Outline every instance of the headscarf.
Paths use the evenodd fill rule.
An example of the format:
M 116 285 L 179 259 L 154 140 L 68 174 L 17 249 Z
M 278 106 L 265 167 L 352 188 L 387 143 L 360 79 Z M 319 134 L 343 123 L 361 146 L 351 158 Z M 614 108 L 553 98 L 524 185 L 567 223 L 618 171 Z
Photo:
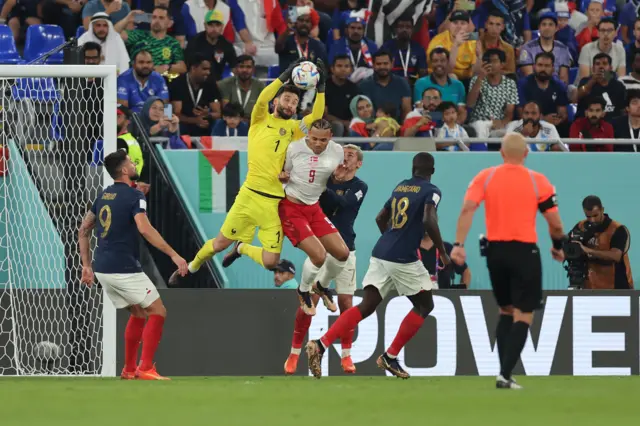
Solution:
M 116 66 L 117 73 L 120 74 L 129 69 L 130 59 L 125 44 L 120 35 L 116 32 L 108 14 L 100 12 L 93 15 L 88 30 L 78 40 L 78 45 L 81 46 L 88 42 L 94 42 L 100 45 L 102 49 L 102 54 L 104 58 L 103 64 Z M 105 41 L 101 40 L 94 34 L 93 27 L 93 23 L 99 20 L 103 20 L 107 22 L 109 26 L 109 30 Z
M 150 130 L 152 126 L 158 124 L 158 121 L 152 120 L 150 116 L 150 111 L 151 107 L 156 101 L 164 102 L 160 97 L 151 96 L 144 103 L 140 113 L 140 116 L 143 127 L 143 131 L 148 135 L 150 135 Z M 162 132 L 152 136 L 166 136 Z
M 358 101 L 365 100 L 370 103 L 373 108 L 373 103 L 369 97 L 362 95 L 357 95 L 351 100 L 350 105 L 350 110 L 353 116 L 352 120 L 349 127 L 350 129 L 351 135 L 356 136 L 369 137 L 369 132 L 367 128 L 366 130 L 366 125 L 373 122 L 375 119 L 375 112 L 372 111 L 372 116 L 366 119 L 361 118 L 358 114 L 357 107 Z

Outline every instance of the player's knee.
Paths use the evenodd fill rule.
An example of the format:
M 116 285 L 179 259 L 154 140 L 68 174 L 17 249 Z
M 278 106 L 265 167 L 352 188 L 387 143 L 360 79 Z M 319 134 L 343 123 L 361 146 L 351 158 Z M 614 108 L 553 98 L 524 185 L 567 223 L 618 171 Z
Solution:
M 263 261 L 264 268 L 268 270 L 272 270 L 278 265 L 279 261 L 279 259 L 270 257 L 268 258 L 264 258 Z
M 372 304 L 368 304 L 364 302 L 357 306 L 357 308 L 360 312 L 363 319 L 367 318 L 368 317 L 374 313 L 376 308 L 377 307 Z
M 324 265 L 327 255 L 326 251 L 323 248 L 322 250 L 318 250 L 315 252 L 309 255 L 309 258 L 315 267 L 320 268 Z
M 434 307 L 433 297 L 427 297 L 429 298 L 424 298 L 424 299 L 421 303 L 418 308 L 418 312 L 419 314 L 422 318 L 426 318 L 433 311 Z
M 513 316 L 514 312 L 514 307 L 511 305 L 507 305 L 509 306 L 505 306 L 499 307 L 499 311 L 500 315 L 506 315 Z
M 339 261 L 341 262 L 345 262 L 348 260 L 350 253 L 347 247 L 345 246 L 338 251 L 334 257 Z
M 144 310 L 147 315 L 155 315 L 160 316 L 166 318 L 167 314 L 167 312 L 166 308 L 162 302 L 161 299 L 156 300 L 156 301 L 146 308 Z

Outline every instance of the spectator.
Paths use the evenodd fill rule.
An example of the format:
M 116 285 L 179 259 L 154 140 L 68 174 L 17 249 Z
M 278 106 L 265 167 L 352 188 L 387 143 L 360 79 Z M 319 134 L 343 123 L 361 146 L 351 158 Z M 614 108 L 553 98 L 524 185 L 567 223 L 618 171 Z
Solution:
M 577 64 L 578 60 L 578 48 L 575 31 L 569 24 L 570 13 L 566 3 L 558 3 L 559 5 L 563 5 L 564 9 L 560 9 L 556 5 L 556 12 L 558 19 L 558 24 L 555 36 L 555 40 L 564 44 L 569 50 L 571 57 L 571 64 Z
M 576 40 L 578 44 L 578 50 L 580 53 L 584 46 L 595 41 L 599 38 L 598 26 L 601 20 L 604 16 L 604 11 L 602 1 L 598 0 L 592 0 L 587 7 L 587 17 L 588 19 L 586 25 L 576 36 Z
M 199 33 L 190 41 L 186 50 L 185 55 L 188 59 L 198 53 L 204 54 L 208 59 L 212 66 L 212 72 L 208 82 L 212 83 L 220 79 L 226 66 L 233 67 L 236 65 L 236 53 L 232 44 L 221 36 L 224 25 L 224 18 L 221 12 L 215 9 L 208 12 L 204 18 L 205 26 L 205 30 Z
M 373 60 L 372 56 L 378 49 L 375 43 L 364 36 L 366 21 L 364 15 L 364 11 L 352 12 L 346 22 L 346 35 L 338 40 L 334 41 L 331 45 L 329 53 L 329 62 L 333 63 L 334 56 L 348 54 L 354 67 L 354 71 L 360 68 L 373 68 Z
M 527 2 L 516 0 L 489 0 L 480 4 L 475 13 L 474 22 L 478 28 L 483 28 L 489 14 L 492 10 L 498 10 L 506 17 L 505 21 L 504 40 L 517 49 L 525 43 L 530 41 L 532 37 L 529 12 L 526 10 Z
M 523 112 L 523 119 L 510 122 L 506 128 L 506 133 L 519 133 L 525 137 L 531 139 L 557 141 L 553 145 L 546 143 L 530 143 L 528 148 L 532 151 L 562 151 L 560 137 L 554 125 L 542 120 L 541 111 L 540 106 L 534 101 L 530 101 L 524 105 Z
M 352 11 L 368 10 L 369 0 L 339 0 L 338 8 L 329 8 L 333 12 L 331 25 L 334 42 L 344 36 L 344 31 L 346 24 L 346 19 Z M 316 0 L 315 4 L 319 7 L 322 2 Z
M 491 131 L 502 130 L 513 118 L 515 106 L 519 104 L 517 86 L 515 81 L 503 75 L 503 68 L 506 57 L 504 51 L 496 49 L 489 49 L 482 57 L 483 65 L 478 75 L 473 77 L 470 84 L 470 89 L 467 99 L 467 105 L 473 108 L 470 118 L 470 123 L 476 131 L 478 137 L 485 138 L 490 136 Z
M 246 20 L 245 27 L 247 32 L 245 37 L 235 21 L 234 24 L 243 42 L 235 42 L 237 48 L 254 57 L 257 64 L 261 66 L 269 66 L 277 63 L 278 58 L 275 52 L 275 40 L 274 33 L 280 34 L 287 31 L 287 25 L 284 19 L 280 3 L 275 1 L 237 0 L 239 7 L 242 11 Z M 229 0 L 229 6 L 236 0 Z M 232 11 L 232 20 L 234 14 Z
M 117 81 L 118 85 L 117 96 L 118 103 L 127 107 L 133 112 L 140 112 L 146 100 L 150 97 L 157 96 L 166 102 L 170 101 L 169 100 L 168 88 L 164 79 L 159 73 L 153 71 L 153 60 L 151 54 L 145 50 L 139 50 L 133 57 L 133 67 L 120 75 Z
M 442 264 L 440 255 L 433 242 L 429 236 L 425 234 L 421 242 L 419 250 L 420 252 L 420 258 L 425 267 L 430 274 L 432 282 L 437 282 L 437 289 L 466 289 L 470 285 L 471 279 L 471 272 L 466 263 L 460 265 L 453 263 L 448 266 Z M 449 242 L 443 242 L 448 255 L 450 255 L 453 245 Z M 460 283 L 456 285 L 454 282 L 456 273 L 461 276 Z
M 228 103 L 237 103 L 243 107 L 244 115 L 243 120 L 249 122 L 251 113 L 259 95 L 265 87 L 261 81 L 254 77 L 255 65 L 254 59 L 248 55 L 242 55 L 237 58 L 236 68 L 234 68 L 234 75 L 217 83 L 223 100 L 223 107 Z
M 476 62 L 477 58 L 477 49 L 481 49 L 476 41 L 469 41 L 469 16 L 465 11 L 457 10 L 451 14 L 450 21 L 449 30 L 435 36 L 431 41 L 427 50 L 427 55 L 431 58 L 431 52 L 436 48 L 441 47 L 449 51 L 449 67 L 460 80 L 467 80 L 473 76 L 473 66 Z M 433 71 L 431 66 L 429 72 Z
M 102 52 L 102 57 L 101 64 L 115 65 L 118 74 L 128 70 L 130 59 L 125 45 L 119 33 L 115 31 L 108 15 L 102 11 L 93 16 L 89 25 L 89 30 L 82 35 L 78 40 L 78 45 L 81 46 L 90 41 L 100 44 Z
M 331 16 L 325 13 L 315 10 L 315 6 L 313 0 L 287 0 L 288 9 L 285 13 L 288 17 L 288 21 L 294 22 L 299 14 L 304 13 L 307 7 L 309 9 L 308 13 L 310 17 L 311 28 L 309 34 L 311 38 L 325 42 L 327 33 L 331 28 Z M 321 21 L 325 21 L 323 23 L 324 34 L 320 35 L 320 27 Z
M 296 19 L 292 24 L 292 28 L 287 28 L 287 30 L 279 35 L 275 45 L 275 50 L 279 57 L 279 66 L 281 70 L 287 69 L 291 63 L 301 58 L 304 58 L 315 62 L 318 59 L 327 60 L 327 55 L 324 44 L 318 40 L 310 37 L 310 33 L 312 26 L 310 14 L 311 8 L 307 7 L 298 7 Z
M 469 137 L 466 131 L 458 122 L 458 114 L 456 105 L 450 102 L 442 102 L 439 108 L 443 115 L 443 126 L 438 130 L 437 137 L 439 139 L 461 139 Z M 451 143 L 437 143 L 437 150 L 456 151 L 460 149 L 455 141 Z
M 394 118 L 400 121 L 404 120 L 405 116 L 411 111 L 411 90 L 407 80 L 391 73 L 391 55 L 388 51 L 380 50 L 373 55 L 374 67 L 374 75 L 360 82 L 359 86 L 362 93 L 370 98 L 373 102 L 374 106 L 378 108 L 383 105 L 389 103 L 395 106 Z
M 181 11 L 185 1 L 181 0 L 171 2 L 170 0 L 138 0 L 138 5 L 142 12 L 152 15 L 155 6 L 168 8 L 173 22 L 172 26 L 168 29 L 168 33 L 176 39 L 180 44 L 183 49 L 186 44 L 186 30 L 185 21 Z M 150 22 L 140 22 L 134 25 L 136 29 L 145 30 L 150 30 Z
M 489 49 L 499 49 L 504 51 L 506 56 L 505 71 L 506 74 L 514 74 L 516 71 L 516 65 L 514 48 L 500 37 L 505 28 L 505 16 L 497 9 L 491 11 L 485 23 L 485 29 L 481 37 L 481 43 L 483 52 Z
M 578 103 L 576 117 L 583 117 L 586 109 L 586 99 L 591 96 L 602 96 L 605 100 L 607 104 L 605 108 L 605 120 L 610 122 L 624 113 L 626 90 L 623 84 L 617 78 L 612 69 L 610 56 L 604 53 L 597 53 L 593 59 L 593 67 L 591 77 L 586 77 L 580 80 L 576 94 Z
M 400 125 L 398 123 L 392 116 L 395 112 L 395 105 L 389 103 L 377 108 L 376 116 L 373 122 L 368 124 L 365 126 L 371 138 L 383 138 L 394 137 L 400 129 Z M 393 143 L 380 143 L 368 142 L 360 145 L 361 149 L 365 151 L 369 150 L 382 151 L 389 151 L 393 150 Z
M 185 32 L 189 41 L 198 34 L 204 31 L 206 27 L 206 16 L 212 11 L 218 11 L 221 17 L 220 22 L 223 26 L 219 34 L 232 44 L 235 38 L 234 29 L 234 24 L 239 23 L 237 19 L 236 15 L 241 15 L 242 25 L 238 30 L 247 32 L 244 20 L 244 14 L 237 4 L 237 2 L 229 2 L 230 4 L 216 0 L 188 0 L 181 6 L 181 15 L 185 23 Z M 232 10 L 231 3 L 236 5 Z
M 525 44 L 521 50 L 519 60 L 520 69 L 523 76 L 528 76 L 534 72 L 533 67 L 535 60 L 541 52 L 547 52 L 552 54 L 554 66 L 554 75 L 566 84 L 569 84 L 569 71 L 572 61 L 569 49 L 562 43 L 554 39 L 557 29 L 557 16 L 553 13 L 549 12 L 544 14 L 540 17 L 539 29 L 540 37 Z
M 620 37 L 625 45 L 627 45 L 638 41 L 638 37 L 633 33 L 638 22 L 638 9 L 640 6 L 640 2 L 637 0 L 629 0 L 623 7 L 619 15 L 619 19 L 621 26 L 620 33 Z
M 530 101 L 535 101 L 541 108 L 541 112 L 543 116 L 543 120 L 554 125 L 561 135 L 566 137 L 569 132 L 568 113 L 567 108 L 569 101 L 565 84 L 554 76 L 554 54 L 547 52 L 543 52 L 536 55 L 534 69 L 534 73 L 520 80 L 519 85 L 518 84 L 520 105 L 523 105 Z
M 640 89 L 640 50 L 635 50 L 630 64 L 632 68 L 632 72 L 628 75 L 622 77 L 618 80 L 625 86 L 626 91 Z
M 153 11 L 150 31 L 137 30 L 127 31 L 122 33 L 125 42 L 131 54 L 135 54 L 138 50 L 143 49 L 151 53 L 155 67 L 155 71 L 161 74 L 167 73 L 174 74 L 182 74 L 187 71 L 182 48 L 177 40 L 167 34 L 167 30 L 172 23 L 169 11 L 166 7 L 162 7 L 156 6 Z
M 627 72 L 631 71 L 633 66 L 634 58 L 636 52 L 640 51 L 640 19 L 636 19 L 633 29 L 633 34 L 634 38 L 632 42 L 625 46 L 626 54 Z
M 350 129 L 349 136 L 354 137 L 369 137 L 370 133 L 367 127 L 368 125 L 372 124 L 375 119 L 373 115 L 373 104 L 368 96 L 361 95 L 357 95 L 350 101 L 350 108 L 353 118 L 351 121 L 349 128 Z
M 617 139 L 631 139 L 636 140 L 640 139 L 640 90 L 632 90 L 627 93 L 626 103 L 628 116 L 622 116 L 614 120 L 612 123 L 614 130 L 614 137 Z M 616 144 L 614 147 L 614 151 L 623 152 L 640 152 L 640 144 Z
M 110 17 L 116 31 L 120 33 L 125 30 L 130 18 L 134 15 L 131 10 L 128 2 L 120 0 L 89 0 L 84 6 L 82 10 L 82 20 L 85 30 L 88 29 L 92 17 L 97 13 L 104 12 Z
M 147 99 L 144 104 L 140 115 L 143 128 L 146 134 L 152 137 L 169 137 L 178 135 L 179 127 L 179 119 L 174 113 L 170 117 L 165 114 L 165 103 L 161 98 L 153 96 Z
M 625 50 L 621 42 L 615 40 L 617 35 L 616 22 L 611 18 L 606 18 L 601 20 L 598 26 L 599 34 L 599 39 L 584 46 L 580 52 L 579 65 L 579 78 L 583 78 L 590 75 L 592 61 L 595 56 L 600 53 L 606 53 L 611 59 L 612 70 L 620 76 L 626 75 L 626 55 Z
M 138 141 L 130 132 L 129 128 L 130 124 L 130 113 L 129 109 L 121 105 L 118 105 L 117 114 L 117 149 L 125 150 L 135 165 L 138 176 L 142 178 L 143 170 L 146 174 L 144 167 L 144 158 L 142 150 Z M 151 186 L 139 179 L 135 183 L 135 188 L 147 195 Z
M 437 33 L 442 33 L 448 30 L 451 22 L 451 15 L 456 11 L 461 9 L 463 2 L 456 0 L 436 0 L 433 8 L 435 9 L 436 19 Z M 468 22 L 470 31 L 474 28 L 474 24 L 470 16 L 470 18 Z M 471 4 L 471 1 L 466 2 Z
M 0 12 L 0 23 L 4 24 L 6 21 L 12 32 L 15 42 L 18 43 L 23 39 L 24 32 L 28 26 L 42 24 L 41 3 L 44 3 L 40 0 L 26 0 L 22 1 L 14 0 L 7 0 L 4 3 Z
M 349 106 L 352 99 L 359 94 L 359 90 L 356 84 L 348 80 L 348 76 L 352 73 L 352 65 L 348 55 L 338 55 L 334 57 L 331 67 L 331 76 L 326 85 L 326 119 L 331 122 L 333 135 L 340 137 L 345 135 L 345 130 L 348 129 L 352 116 Z
M 571 126 L 569 138 L 574 139 L 613 139 L 614 135 L 614 130 L 612 125 L 604 120 L 605 112 L 606 102 L 601 96 L 589 97 L 587 103 L 586 116 L 576 119 Z M 569 149 L 573 152 L 613 152 L 613 144 L 571 144 Z
M 416 83 L 414 87 L 414 101 L 418 101 L 422 99 L 425 91 L 430 88 L 437 88 L 442 97 L 442 101 L 446 101 L 454 103 L 458 108 L 458 123 L 461 124 L 465 122 L 467 117 L 466 94 L 464 86 L 459 80 L 449 77 L 447 72 L 449 61 L 449 52 L 445 49 L 441 47 L 432 49 L 429 55 L 429 60 L 432 71 L 430 75 L 420 78 Z
M 215 83 L 207 84 L 211 69 L 211 64 L 208 58 L 202 54 L 196 54 L 190 60 L 189 71 L 174 80 L 170 87 L 171 102 L 173 107 L 173 113 L 179 118 L 181 126 L 181 133 L 192 136 L 209 136 L 211 132 L 211 123 L 220 118 L 220 102 L 221 96 Z
M 235 136 L 248 136 L 249 125 L 243 119 L 243 109 L 239 104 L 233 103 L 228 103 L 223 107 L 222 114 L 223 119 L 216 122 L 213 129 L 211 136 L 220 136 L 224 137 Z
M 614 15 L 617 9 L 616 4 L 616 0 L 594 0 L 603 5 L 604 17 L 610 17 Z M 586 12 L 588 6 L 592 0 L 578 0 L 574 3 L 576 3 L 576 10 L 579 10 L 584 13 Z
M 434 137 L 436 127 L 442 122 L 441 117 L 437 117 L 437 112 L 438 108 L 442 102 L 442 96 L 440 91 L 437 87 L 426 88 L 423 94 L 421 102 L 406 117 L 401 129 L 401 134 L 406 137 Z
M 393 72 L 402 77 L 409 78 L 411 82 L 427 74 L 427 63 L 425 51 L 419 43 L 411 40 L 414 28 L 412 15 L 406 14 L 397 19 L 394 24 L 395 38 L 387 41 L 382 45 L 381 49 L 391 52 L 393 56 Z

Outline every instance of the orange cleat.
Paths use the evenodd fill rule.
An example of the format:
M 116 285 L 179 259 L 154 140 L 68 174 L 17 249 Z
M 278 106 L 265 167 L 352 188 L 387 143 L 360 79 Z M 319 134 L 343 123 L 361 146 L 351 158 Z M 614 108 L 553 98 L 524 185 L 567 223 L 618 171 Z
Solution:
M 156 380 L 167 381 L 172 379 L 162 376 L 156 371 L 155 363 L 152 368 L 148 370 L 144 371 L 139 368 L 136 371 L 135 375 L 138 380 Z
M 291 375 L 295 374 L 297 370 L 297 366 L 299 358 L 299 354 L 296 354 L 290 353 L 284 365 L 285 376 L 286 375 Z
M 356 368 L 350 356 L 346 356 L 348 357 L 343 357 L 341 360 L 341 365 L 344 372 L 344 373 L 349 374 L 355 374 L 356 372 Z
M 136 379 L 136 375 L 135 371 L 127 371 L 123 369 L 121 373 L 121 379 L 124 380 L 134 380 Z

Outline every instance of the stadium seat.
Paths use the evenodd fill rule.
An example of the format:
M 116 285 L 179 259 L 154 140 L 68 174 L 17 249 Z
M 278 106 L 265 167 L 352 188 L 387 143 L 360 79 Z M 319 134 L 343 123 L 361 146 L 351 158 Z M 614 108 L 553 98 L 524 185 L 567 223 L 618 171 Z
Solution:
M 267 78 L 272 79 L 278 78 L 280 74 L 280 72 L 279 65 L 273 65 L 268 67 L 268 73 Z
M 229 78 L 227 77 L 233 76 L 233 73 L 231 69 L 228 64 L 226 64 L 221 76 L 222 79 Z
M 539 32 L 539 30 L 533 30 L 532 33 L 532 40 L 538 39 L 540 35 Z
M 569 84 L 574 84 L 578 74 L 579 69 L 578 67 L 574 67 L 569 69 Z
M 7 25 L 0 25 L 0 64 L 17 64 L 23 61 L 22 60 L 17 50 L 13 36 L 13 35 L 10 29 Z
M 61 27 L 56 25 L 30 25 L 27 30 L 24 52 L 24 57 L 26 61 L 31 62 L 65 42 L 65 38 L 64 33 Z M 63 64 L 63 52 L 61 51 L 49 57 L 46 61 L 47 64 Z
M 568 117 L 568 121 L 569 123 L 573 123 L 577 110 L 577 104 L 569 104 L 567 108 Z
M 76 39 L 80 38 L 85 32 L 85 30 L 83 26 L 82 25 L 77 28 L 75 36 Z
M 20 78 L 16 80 L 14 85 L 12 85 L 12 95 L 15 100 L 19 100 L 28 99 L 47 102 L 60 100 L 60 94 L 57 88 L 54 78 L 46 77 L 48 78 Z

